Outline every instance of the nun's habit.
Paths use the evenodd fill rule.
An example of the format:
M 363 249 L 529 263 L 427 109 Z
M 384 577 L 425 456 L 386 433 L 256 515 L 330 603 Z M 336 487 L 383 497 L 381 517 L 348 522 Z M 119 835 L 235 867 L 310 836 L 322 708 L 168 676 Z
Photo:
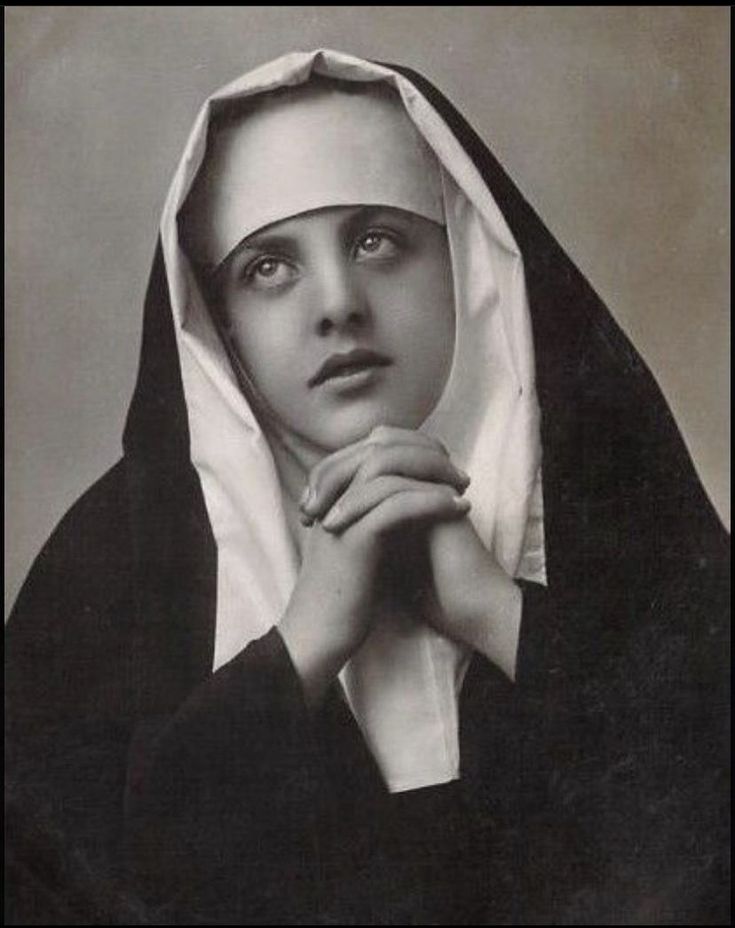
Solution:
M 140 370 L 119 463 L 74 506 L 37 558 L 8 626 L 8 924 L 322 924 L 713 923 L 727 919 L 726 674 L 728 544 L 656 384 L 609 314 L 462 117 L 419 75 L 326 51 L 285 56 L 224 88 L 203 107 L 168 195 L 146 301 Z M 452 252 L 457 320 L 457 352 L 446 392 L 424 427 L 446 441 L 472 476 L 473 518 L 479 534 L 524 592 L 514 683 L 484 656 L 463 650 L 418 625 L 407 634 L 370 641 L 346 668 L 315 718 L 307 713 L 298 677 L 275 625 L 299 566 L 268 441 L 245 398 L 201 294 L 192 257 L 216 265 L 250 232 L 286 216 L 266 211 L 278 196 L 228 201 L 213 234 L 187 241 L 185 217 L 202 193 L 196 182 L 210 123 L 231 101 L 307 80 L 312 73 L 352 81 L 385 81 L 400 98 L 433 187 L 337 192 L 306 183 L 287 191 L 290 215 L 330 204 L 382 201 L 445 222 Z M 394 676 L 375 688 L 370 667 L 395 658 Z

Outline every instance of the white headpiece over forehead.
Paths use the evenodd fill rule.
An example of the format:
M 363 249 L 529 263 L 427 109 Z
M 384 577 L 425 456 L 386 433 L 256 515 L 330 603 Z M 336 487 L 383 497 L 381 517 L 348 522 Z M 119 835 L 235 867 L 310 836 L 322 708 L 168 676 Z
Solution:
M 272 223 L 316 208 L 362 204 L 381 205 L 408 210 L 437 222 L 443 223 L 442 183 L 437 159 L 408 117 L 396 94 L 383 81 L 357 85 L 344 82 L 313 80 L 307 84 L 268 95 L 211 130 L 205 164 L 184 209 L 182 227 L 187 249 L 197 263 L 216 267 L 245 237 Z

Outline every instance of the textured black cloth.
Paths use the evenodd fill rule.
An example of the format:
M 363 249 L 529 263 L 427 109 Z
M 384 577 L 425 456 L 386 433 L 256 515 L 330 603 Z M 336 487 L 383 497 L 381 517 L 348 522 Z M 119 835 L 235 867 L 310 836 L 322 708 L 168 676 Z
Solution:
M 524 600 L 517 682 L 512 684 L 481 656 L 473 657 L 460 700 L 461 780 L 444 786 L 390 796 L 336 686 L 315 718 L 307 713 L 296 673 L 275 630 L 212 674 L 217 555 L 198 479 L 189 459 L 186 412 L 161 249 L 156 252 L 145 308 L 140 372 L 125 431 L 123 459 L 71 509 L 41 552 L 18 599 L 6 634 L 7 804 L 6 924 L 720 924 L 728 922 L 728 683 L 729 541 L 702 489 L 667 406 L 648 371 L 609 313 L 466 122 L 424 78 L 398 67 L 439 111 L 485 178 L 524 256 L 537 363 L 543 460 L 548 589 L 521 582 Z

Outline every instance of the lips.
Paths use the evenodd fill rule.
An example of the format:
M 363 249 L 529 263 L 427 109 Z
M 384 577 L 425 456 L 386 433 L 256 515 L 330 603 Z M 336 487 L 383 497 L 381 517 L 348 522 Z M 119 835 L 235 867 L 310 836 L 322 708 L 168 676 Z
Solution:
M 376 367 L 385 367 L 392 363 L 390 359 L 376 352 L 366 349 L 355 349 L 346 353 L 336 353 L 330 356 L 308 382 L 308 386 L 313 387 L 331 379 L 349 375 L 364 370 Z

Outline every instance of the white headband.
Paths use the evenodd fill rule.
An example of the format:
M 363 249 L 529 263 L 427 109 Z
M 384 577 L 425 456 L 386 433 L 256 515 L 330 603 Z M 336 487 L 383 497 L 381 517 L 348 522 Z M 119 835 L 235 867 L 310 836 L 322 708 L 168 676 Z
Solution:
M 444 223 L 441 177 L 437 159 L 412 123 L 396 96 L 386 84 L 346 85 L 348 92 L 337 90 L 334 83 L 315 82 L 259 98 L 254 107 L 211 131 L 205 161 L 182 213 L 182 233 L 189 255 L 199 264 L 217 267 L 245 237 L 272 223 L 311 210 L 332 206 L 375 204 L 408 210 L 437 222 Z

